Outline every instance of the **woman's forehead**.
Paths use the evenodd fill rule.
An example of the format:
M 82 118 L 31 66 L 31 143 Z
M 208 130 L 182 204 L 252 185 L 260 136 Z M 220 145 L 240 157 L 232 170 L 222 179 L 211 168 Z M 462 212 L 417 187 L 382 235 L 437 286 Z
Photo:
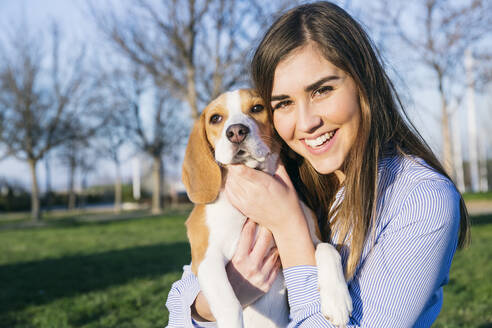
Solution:
M 277 94 L 286 92 L 292 89 L 305 88 L 319 80 L 329 76 L 340 76 L 344 74 L 343 71 L 324 58 L 320 51 L 315 46 L 307 45 L 306 46 L 296 49 L 278 64 L 275 70 L 273 82 L 272 96 Z

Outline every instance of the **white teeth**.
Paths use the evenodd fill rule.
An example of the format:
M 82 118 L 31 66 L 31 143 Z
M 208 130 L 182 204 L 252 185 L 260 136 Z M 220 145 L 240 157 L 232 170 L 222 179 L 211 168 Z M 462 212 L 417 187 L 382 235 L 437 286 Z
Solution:
M 328 140 L 332 138 L 335 133 L 335 131 L 330 131 L 332 132 L 328 132 L 320 136 L 315 139 L 304 139 L 306 144 L 312 148 L 317 147 L 323 144 Z

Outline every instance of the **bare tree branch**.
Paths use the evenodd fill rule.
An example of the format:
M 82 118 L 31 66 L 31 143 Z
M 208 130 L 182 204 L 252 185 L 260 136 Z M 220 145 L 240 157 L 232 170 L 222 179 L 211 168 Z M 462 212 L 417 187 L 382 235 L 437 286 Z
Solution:
M 170 1 L 163 1 L 159 4 L 148 0 L 134 0 L 127 10 L 125 15 L 117 15 L 114 10 L 100 11 L 91 6 L 90 11 L 97 26 L 118 51 L 147 70 L 153 77 L 157 85 L 167 89 L 175 97 L 187 104 L 192 118 L 196 119 L 202 107 L 222 92 L 231 88 L 248 84 L 248 58 L 260 31 L 264 31 L 274 13 L 285 8 L 295 1 L 285 0 L 274 4 L 257 0 L 247 1 L 242 0 Z
M 81 136 L 79 125 L 84 127 L 86 132 L 96 121 L 85 116 L 91 110 L 86 101 L 87 95 L 91 94 L 89 78 L 84 69 L 85 53 L 83 49 L 77 53 L 72 49 L 61 53 L 62 38 L 57 25 L 53 23 L 51 30 L 52 51 L 48 53 L 43 32 L 33 36 L 25 25 L 15 26 L 13 32 L 7 34 L 0 46 L 0 109 L 2 120 L 0 134 L 0 143 L 6 150 L 6 154 L 29 163 L 32 179 L 32 217 L 34 221 L 40 218 L 39 199 L 39 191 L 37 187 L 36 164 L 47 152 L 65 142 Z M 45 66 L 45 62 L 49 55 L 51 68 Z M 70 60 L 69 55 L 76 53 L 74 62 Z
M 448 172 L 452 172 L 453 162 L 449 121 L 452 112 L 449 108 L 449 104 L 453 101 L 458 102 L 463 96 L 465 89 L 462 82 L 464 74 L 464 54 L 466 49 L 479 45 L 480 41 L 492 37 L 490 27 L 492 23 L 492 2 L 484 0 L 473 0 L 465 2 L 453 2 L 442 0 L 424 0 L 415 2 L 383 0 L 379 9 L 373 12 L 377 17 L 374 21 L 389 39 L 398 41 L 397 45 L 402 44 L 409 55 L 412 65 L 420 65 L 426 68 L 434 74 L 436 90 L 440 94 L 441 108 L 441 122 L 443 146 L 443 163 Z M 488 80 L 485 65 L 487 55 L 482 58 L 482 64 L 477 66 L 482 68 L 482 72 L 477 71 L 478 80 Z M 491 54 L 490 47 L 486 47 L 485 54 Z M 402 49 L 393 42 L 393 48 Z

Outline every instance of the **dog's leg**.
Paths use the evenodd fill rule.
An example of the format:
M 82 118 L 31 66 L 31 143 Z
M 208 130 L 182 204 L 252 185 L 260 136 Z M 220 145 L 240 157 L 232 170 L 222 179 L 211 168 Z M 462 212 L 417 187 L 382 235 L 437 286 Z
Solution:
M 204 259 L 200 265 L 198 271 L 198 279 L 202 290 L 209 304 L 212 313 L 216 319 L 219 328 L 243 328 L 243 317 L 242 308 L 236 296 L 228 279 L 225 268 L 226 262 L 225 257 L 218 251 L 212 251 L 209 249 Z
M 348 323 L 350 315 L 352 311 L 352 302 L 344 276 L 342 267 L 341 258 L 337 250 L 330 243 L 321 243 L 317 245 L 315 254 L 318 270 L 318 282 L 320 290 L 321 304 L 321 310 L 323 315 L 333 324 L 339 326 L 344 326 Z

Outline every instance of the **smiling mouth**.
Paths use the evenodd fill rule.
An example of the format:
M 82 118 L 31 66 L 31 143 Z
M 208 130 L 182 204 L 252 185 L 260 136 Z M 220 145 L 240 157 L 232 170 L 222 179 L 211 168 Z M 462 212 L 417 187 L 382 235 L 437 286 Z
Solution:
M 338 130 L 339 129 L 336 129 L 325 133 L 318 137 L 313 139 L 304 139 L 305 144 L 311 148 L 318 148 L 330 141 Z

